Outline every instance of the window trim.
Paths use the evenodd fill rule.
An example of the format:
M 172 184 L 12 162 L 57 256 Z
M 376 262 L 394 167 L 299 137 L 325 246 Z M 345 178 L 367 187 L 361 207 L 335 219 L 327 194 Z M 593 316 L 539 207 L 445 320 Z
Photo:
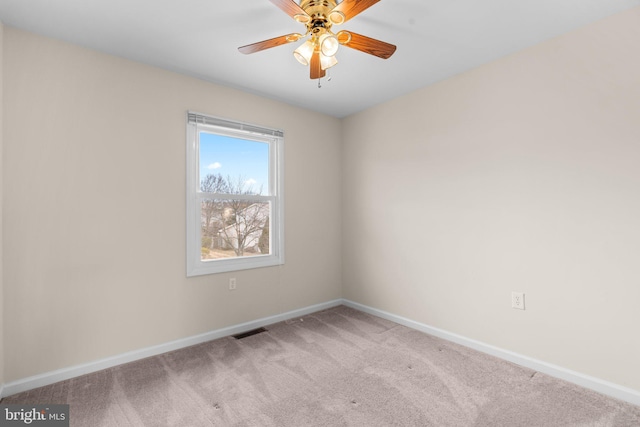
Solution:
M 187 277 L 280 265 L 284 264 L 284 135 L 282 131 L 189 111 L 187 115 L 186 192 L 186 272 Z M 200 193 L 199 148 L 199 138 L 201 130 L 237 138 L 269 143 L 269 184 L 268 195 L 245 196 L 239 195 L 229 195 L 228 198 L 262 201 L 269 201 L 271 205 L 271 212 L 269 216 L 270 253 L 266 255 L 255 255 L 243 257 L 201 261 L 201 201 L 207 198 L 205 193 Z

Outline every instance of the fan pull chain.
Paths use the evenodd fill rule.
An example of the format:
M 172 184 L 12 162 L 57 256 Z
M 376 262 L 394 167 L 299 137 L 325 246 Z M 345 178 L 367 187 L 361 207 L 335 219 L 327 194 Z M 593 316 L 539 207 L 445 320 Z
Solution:
M 326 76 L 327 74 L 327 82 L 330 82 L 332 79 L 332 75 L 331 77 L 330 71 L 327 71 Z M 321 79 L 319 77 L 318 80 L 318 88 L 321 89 L 322 87 L 321 83 Z

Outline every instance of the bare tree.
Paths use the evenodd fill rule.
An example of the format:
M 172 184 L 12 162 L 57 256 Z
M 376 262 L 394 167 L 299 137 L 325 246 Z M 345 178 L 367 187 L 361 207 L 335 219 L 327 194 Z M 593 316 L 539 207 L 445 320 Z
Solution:
M 215 239 L 219 231 L 225 224 L 221 222 L 219 212 L 223 207 L 221 202 L 217 200 L 208 199 L 203 201 L 202 210 L 202 246 L 208 248 L 213 248 L 215 245 Z M 205 193 L 229 193 L 229 182 L 223 178 L 221 174 L 208 174 L 201 182 L 201 191 Z
M 268 222 L 268 203 L 258 202 L 253 202 L 237 199 L 233 199 L 224 201 L 227 218 L 227 226 L 220 230 L 219 234 L 222 238 L 228 247 L 233 248 L 237 256 L 243 256 L 246 250 L 260 250 L 258 243 L 266 223 Z M 227 181 L 231 194 L 242 195 L 258 195 L 262 193 L 262 187 L 256 190 L 244 177 L 240 176 L 234 181 L 231 177 L 227 177 Z
M 233 249 L 236 256 L 243 256 L 246 251 L 255 251 L 263 253 L 268 252 L 268 241 L 264 243 L 266 227 L 266 236 L 268 240 L 269 214 L 269 202 L 256 202 L 239 199 L 224 199 L 205 200 L 202 207 L 202 227 L 203 245 L 208 242 L 211 248 L 215 247 L 220 238 L 223 243 L 223 247 Z M 209 174 L 201 181 L 201 191 L 211 193 L 220 193 L 232 195 L 258 195 L 262 193 L 262 186 L 257 190 L 241 176 L 234 180 L 228 175 L 226 179 L 219 174 Z

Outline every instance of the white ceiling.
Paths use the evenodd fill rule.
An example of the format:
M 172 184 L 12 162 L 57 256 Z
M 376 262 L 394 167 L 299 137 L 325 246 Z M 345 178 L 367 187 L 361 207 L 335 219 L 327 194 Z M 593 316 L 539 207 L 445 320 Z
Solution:
M 249 55 L 243 55 L 236 50 L 240 46 L 294 32 L 304 32 L 304 27 L 267 0 L 0 0 L 0 19 L 4 24 L 217 83 L 233 87 L 338 117 L 342 117 L 457 74 L 624 10 L 640 5 L 640 0 L 382 0 L 340 27 L 397 45 L 397 51 L 389 60 L 383 60 L 343 46 L 337 54 L 340 63 L 331 69 L 331 81 L 322 80 L 322 88 L 318 88 L 317 80 L 310 80 L 308 68 L 297 63 L 291 52 L 301 42 L 277 47 Z

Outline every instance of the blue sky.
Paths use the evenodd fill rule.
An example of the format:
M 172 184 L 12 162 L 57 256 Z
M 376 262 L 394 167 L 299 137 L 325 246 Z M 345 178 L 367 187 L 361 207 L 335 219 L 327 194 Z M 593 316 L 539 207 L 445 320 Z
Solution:
M 262 185 L 264 195 L 268 193 L 269 144 L 265 143 L 201 132 L 200 137 L 200 182 L 207 174 L 220 174 L 224 177 L 230 176 L 233 181 L 237 180 L 240 175 L 247 185 L 253 185 L 254 190 L 258 191 Z

